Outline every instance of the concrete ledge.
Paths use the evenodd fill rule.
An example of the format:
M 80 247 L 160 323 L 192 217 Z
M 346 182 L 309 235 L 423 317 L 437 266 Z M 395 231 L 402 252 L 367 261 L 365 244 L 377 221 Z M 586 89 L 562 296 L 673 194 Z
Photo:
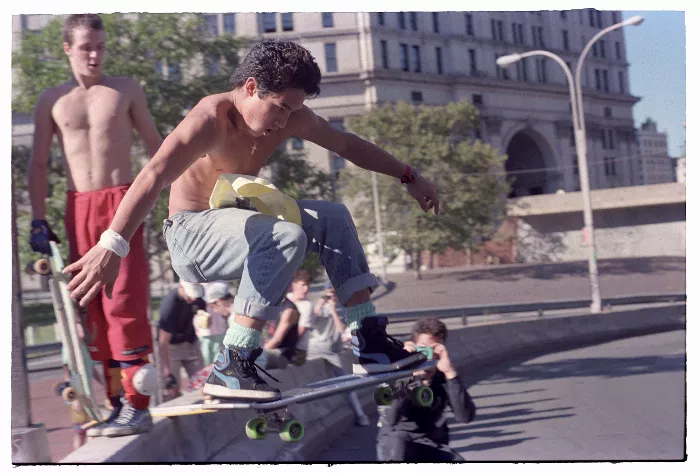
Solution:
M 61 463 L 226 462 L 246 463 L 310 461 L 329 442 L 341 434 L 354 419 L 345 395 L 338 395 L 307 404 L 291 406 L 290 411 L 305 424 L 305 436 L 301 442 L 294 444 L 283 443 L 277 435 L 271 434 L 263 441 L 251 441 L 244 434 L 244 423 L 254 415 L 252 411 L 227 411 L 201 415 L 156 419 L 153 431 L 138 437 L 108 438 L 95 438 L 62 460 Z M 509 359 L 622 338 L 685 328 L 685 303 L 672 303 L 630 310 L 618 310 L 606 313 L 564 316 L 451 329 L 447 343 L 452 358 L 460 368 L 472 372 Z M 273 370 L 273 375 L 280 378 L 282 390 L 330 377 L 331 373 L 321 360 L 313 360 L 300 367 L 291 367 L 285 370 Z M 189 403 L 198 396 L 191 394 L 169 402 L 165 405 L 180 405 Z M 371 388 L 358 393 L 366 406 L 371 402 Z
M 51 463 L 50 452 L 48 446 L 47 433 L 44 424 L 37 424 L 22 428 L 11 428 L 12 454 L 12 464 L 28 464 Z

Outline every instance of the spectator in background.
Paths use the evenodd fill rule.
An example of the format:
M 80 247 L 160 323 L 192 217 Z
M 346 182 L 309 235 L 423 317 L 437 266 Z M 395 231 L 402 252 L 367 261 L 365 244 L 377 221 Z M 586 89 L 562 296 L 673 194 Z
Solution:
M 312 303 L 306 299 L 311 279 L 310 273 L 305 270 L 297 270 L 289 290 L 281 305 L 282 311 L 278 322 L 271 329 L 272 336 L 263 344 L 264 350 L 257 363 L 264 368 L 284 368 L 290 363 L 300 367 L 306 359 L 306 353 L 308 342 L 309 331 L 312 321 Z
M 193 320 L 199 310 L 205 311 L 206 306 L 203 298 L 204 292 L 203 287 L 199 284 L 180 281 L 178 287 L 169 292 L 162 300 L 160 305 L 159 332 L 159 341 L 162 367 L 163 385 L 166 392 L 164 398 L 171 399 L 180 395 L 180 369 L 185 368 L 189 378 L 204 367 L 200 345 L 195 332 Z
M 307 360 L 322 359 L 330 368 L 335 378 L 350 373 L 350 366 L 344 366 L 340 353 L 343 349 L 343 343 L 341 337 L 346 328 L 342 318 L 345 310 L 339 303 L 332 285 L 328 282 L 324 288 L 324 293 L 315 306 L 313 311 L 312 326 L 308 343 Z M 351 390 L 348 394 L 348 399 L 355 415 L 357 425 L 368 426 L 370 422 L 363 410 L 356 393 Z
M 228 319 L 232 311 L 233 297 L 226 282 L 222 281 L 218 281 L 206 284 L 204 299 L 207 305 L 205 311 L 198 311 L 194 318 L 195 332 L 199 340 L 204 365 L 207 366 L 215 362 L 217 356 L 223 342 L 224 337 L 228 327 Z

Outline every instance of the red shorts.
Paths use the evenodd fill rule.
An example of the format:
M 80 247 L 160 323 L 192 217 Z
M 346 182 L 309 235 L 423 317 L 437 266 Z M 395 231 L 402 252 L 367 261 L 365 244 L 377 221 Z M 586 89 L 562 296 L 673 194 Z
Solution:
M 87 321 L 83 323 L 86 343 L 92 359 L 98 361 L 112 359 L 126 361 L 139 359 L 152 352 L 152 339 L 150 323 L 148 319 L 149 287 L 149 271 L 143 239 L 143 225 L 141 225 L 130 241 L 130 252 L 121 262 L 120 271 L 114 285 L 111 299 L 106 296 L 104 288 L 87 306 Z M 97 244 L 102 233 L 108 229 L 119 205 L 130 185 L 129 184 L 101 190 L 88 192 L 75 192 L 70 190 L 67 194 L 65 223 L 70 246 L 70 261 L 75 262 Z

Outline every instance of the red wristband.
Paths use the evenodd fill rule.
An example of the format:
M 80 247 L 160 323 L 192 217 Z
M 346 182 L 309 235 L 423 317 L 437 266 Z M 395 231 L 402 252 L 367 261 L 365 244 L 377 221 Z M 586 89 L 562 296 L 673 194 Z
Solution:
M 415 172 L 411 167 L 407 165 L 405 171 L 400 180 L 402 184 L 407 184 L 413 182 L 416 178 L 417 176 Z

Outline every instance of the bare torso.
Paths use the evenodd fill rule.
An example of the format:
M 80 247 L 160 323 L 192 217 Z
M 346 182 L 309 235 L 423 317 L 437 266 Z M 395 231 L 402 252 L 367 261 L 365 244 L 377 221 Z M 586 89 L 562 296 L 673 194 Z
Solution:
M 102 84 L 92 86 L 86 89 L 69 83 L 51 90 L 55 97 L 51 112 L 59 142 L 63 152 L 64 165 L 66 169 L 69 189 L 81 192 L 103 189 L 129 183 L 133 180 L 131 165 L 131 154 L 133 121 L 130 114 L 134 83 L 131 79 L 116 77 L 105 77 Z
M 228 99 L 228 94 L 220 94 L 208 97 L 196 106 L 204 108 L 205 112 L 216 116 L 221 131 L 212 145 L 210 151 L 201 157 L 175 181 L 171 185 L 169 204 L 169 212 L 171 216 L 182 211 L 200 211 L 208 209 L 210 196 L 220 174 L 225 173 L 232 173 L 257 176 L 274 150 L 285 140 L 291 136 L 292 126 L 255 139 L 247 133 L 237 130 L 231 122 L 233 106 Z

